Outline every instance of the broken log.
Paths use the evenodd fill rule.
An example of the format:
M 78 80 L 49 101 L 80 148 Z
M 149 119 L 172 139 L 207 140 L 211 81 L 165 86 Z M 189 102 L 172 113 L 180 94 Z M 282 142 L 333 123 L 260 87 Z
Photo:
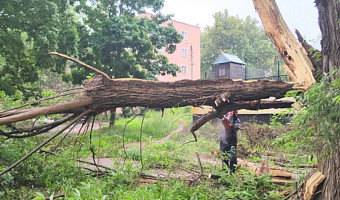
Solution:
M 275 0 L 253 0 L 254 7 L 258 13 L 261 20 L 266 33 L 270 39 L 277 49 L 287 66 L 284 66 L 289 76 L 292 80 L 302 84 L 307 88 L 316 82 L 313 76 L 314 67 L 308 57 L 305 49 L 301 47 L 299 43 L 289 29 L 282 17 L 278 7 Z
M 209 179 L 213 179 L 217 180 L 218 179 L 222 177 L 219 175 L 213 174 L 209 174 L 208 177 Z
M 274 161 L 274 165 L 275 164 L 282 167 L 298 168 L 317 168 L 317 165 L 309 165 L 305 164 L 293 165 L 289 164 L 291 165 L 286 164 L 276 161 Z
M 113 79 L 109 80 L 101 76 L 97 76 L 92 79 L 85 81 L 84 97 L 69 102 L 43 107 L 31 109 L 25 109 L 21 112 L 9 111 L 11 114 L 3 112 L 0 121 L 0 125 L 4 125 L 26 120 L 44 115 L 62 113 L 81 112 L 89 108 L 96 113 L 105 111 L 115 107 L 120 107 L 137 106 L 153 108 L 162 108 L 181 107 L 190 105 L 195 106 L 207 105 L 214 106 L 217 95 L 229 92 L 230 96 L 229 100 L 232 102 L 243 101 L 250 101 L 272 97 L 280 98 L 284 96 L 286 92 L 293 89 L 294 84 L 277 81 L 261 80 L 251 81 L 233 80 L 228 78 L 216 79 L 192 80 L 184 80 L 173 82 L 162 82 L 134 79 Z
M 80 98 L 82 99 L 77 99 L 69 102 L 43 107 L 32 109 L 26 109 L 22 112 L 18 112 L 18 114 L 14 114 L 9 116 L 0 118 L 0 125 L 4 125 L 9 124 L 34 118 L 44 115 L 63 113 L 74 112 L 74 109 L 78 109 L 83 108 L 94 102 L 91 98 Z M 11 113 L 14 111 L 10 111 Z M 2 113 L 5 114 L 7 113 Z
M 235 80 L 227 78 L 215 79 L 191 80 L 182 80 L 174 82 L 163 82 L 134 79 L 116 79 L 108 80 L 98 76 L 90 80 L 85 82 L 85 95 L 93 99 L 94 103 L 105 109 L 113 107 L 137 106 L 155 108 L 165 108 L 189 106 L 199 106 L 204 105 L 215 106 L 215 101 L 217 96 L 224 93 L 230 93 L 229 99 L 231 102 L 244 101 L 249 101 L 271 97 L 282 98 L 288 91 L 293 89 L 293 84 L 276 81 L 261 80 L 249 81 Z
M 217 110 L 211 111 L 201 116 L 193 126 L 192 125 L 191 131 L 192 133 L 199 129 L 201 127 L 207 122 L 215 118 L 222 118 L 224 114 L 231 110 L 238 110 L 242 109 L 255 110 L 273 108 L 290 108 L 294 102 L 295 101 L 285 100 L 261 100 L 259 101 L 251 101 L 247 102 L 243 101 L 231 103 L 220 104 L 217 108 Z

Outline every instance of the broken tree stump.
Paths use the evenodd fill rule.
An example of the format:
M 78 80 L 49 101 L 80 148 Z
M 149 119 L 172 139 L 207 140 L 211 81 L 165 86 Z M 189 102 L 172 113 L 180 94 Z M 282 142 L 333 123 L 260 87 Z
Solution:
M 302 47 L 289 29 L 282 17 L 278 7 L 275 0 L 253 0 L 254 7 L 258 13 L 261 20 L 266 33 L 270 39 L 277 49 L 287 66 L 284 66 L 289 76 L 292 80 L 303 84 L 307 88 L 316 82 L 313 75 L 314 68 L 312 64 L 307 55 L 307 53 L 303 47 Z

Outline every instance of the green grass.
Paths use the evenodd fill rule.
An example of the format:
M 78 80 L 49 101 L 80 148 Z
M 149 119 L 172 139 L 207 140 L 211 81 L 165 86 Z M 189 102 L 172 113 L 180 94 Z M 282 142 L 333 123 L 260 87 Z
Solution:
M 155 184 L 140 184 L 138 174 L 141 169 L 140 156 L 141 156 L 139 147 L 131 147 L 126 149 L 127 158 L 122 150 L 123 132 L 126 123 L 131 119 L 118 118 L 114 128 L 104 127 L 101 131 L 97 130 L 92 132 L 91 139 L 89 133 L 80 136 L 72 135 L 66 138 L 56 152 L 60 155 L 54 156 L 49 154 L 37 153 L 7 175 L 0 178 L 1 182 L 7 190 L 8 195 L 6 197 L 0 187 L 0 199 L 41 199 L 62 193 L 66 194 L 65 199 L 283 199 L 276 190 L 279 186 L 272 183 L 269 175 L 257 177 L 247 169 L 241 167 L 235 175 L 230 176 L 220 171 L 220 167 L 210 163 L 203 163 L 204 172 L 222 175 L 219 181 L 201 179 L 200 182 L 190 183 L 184 178 L 180 180 L 174 179 L 164 182 L 159 182 Z M 147 174 L 158 174 L 161 167 L 164 175 L 172 175 L 176 173 L 184 173 L 183 168 L 200 171 L 195 153 L 199 152 L 202 158 L 211 156 L 211 150 L 216 150 L 219 145 L 219 136 L 220 128 L 208 123 L 196 132 L 198 141 L 194 143 L 183 144 L 194 139 L 190 132 L 191 118 L 189 108 L 166 109 L 162 118 L 161 112 L 153 111 L 148 111 L 144 120 L 142 136 L 142 140 L 148 142 L 142 152 L 144 168 L 143 172 Z M 1 159 L 0 165 L 2 169 L 17 161 L 20 157 L 40 143 L 43 138 L 42 136 L 20 140 L 7 140 L 0 143 Z M 116 172 L 110 172 L 109 176 L 93 177 L 94 173 L 81 169 L 74 159 L 92 157 L 91 146 L 94 152 L 101 157 L 112 158 L 117 160 L 126 158 L 124 169 L 119 161 L 113 166 Z M 254 133 L 245 133 L 241 131 L 239 137 L 239 143 L 243 145 L 246 151 L 252 152 L 256 148 L 262 155 L 250 155 L 245 158 L 259 162 L 268 150 L 275 151 L 281 148 L 269 138 L 264 139 L 261 143 L 255 143 L 248 136 Z M 127 125 L 124 138 L 126 143 L 139 141 L 142 116 L 138 117 Z M 167 141 L 157 144 L 152 143 L 177 129 L 180 123 L 186 124 L 181 132 L 175 132 Z M 61 139 L 59 136 L 54 142 L 43 148 L 51 151 Z M 297 155 L 288 158 L 297 163 L 306 161 Z M 265 130 L 269 131 L 269 127 L 257 127 L 249 130 Z M 261 148 L 261 144 L 266 144 L 265 149 Z M 216 162 L 220 158 L 213 158 Z

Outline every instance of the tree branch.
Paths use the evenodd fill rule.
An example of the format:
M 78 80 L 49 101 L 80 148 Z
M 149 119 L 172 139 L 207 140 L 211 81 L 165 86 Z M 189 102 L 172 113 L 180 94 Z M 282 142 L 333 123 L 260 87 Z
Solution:
M 6 173 L 13 169 L 15 167 L 28 158 L 45 145 L 59 135 L 69 127 L 73 124 L 75 123 L 85 116 L 89 113 L 91 112 L 90 108 L 79 115 L 67 125 L 62 129 L 43 142 L 34 149 L 19 160 L 15 163 L 0 173 L 0 177 L 1 176 Z

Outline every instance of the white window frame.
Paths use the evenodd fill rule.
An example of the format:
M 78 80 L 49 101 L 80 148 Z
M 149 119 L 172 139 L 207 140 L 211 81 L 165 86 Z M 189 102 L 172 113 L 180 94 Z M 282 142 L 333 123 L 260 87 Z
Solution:
M 183 30 L 182 31 L 183 40 L 188 40 L 188 32 Z
M 187 57 L 187 49 L 186 48 L 182 48 L 182 55 L 183 57 Z
M 183 74 L 187 74 L 187 66 L 186 65 L 182 65 L 181 68 L 181 73 Z

